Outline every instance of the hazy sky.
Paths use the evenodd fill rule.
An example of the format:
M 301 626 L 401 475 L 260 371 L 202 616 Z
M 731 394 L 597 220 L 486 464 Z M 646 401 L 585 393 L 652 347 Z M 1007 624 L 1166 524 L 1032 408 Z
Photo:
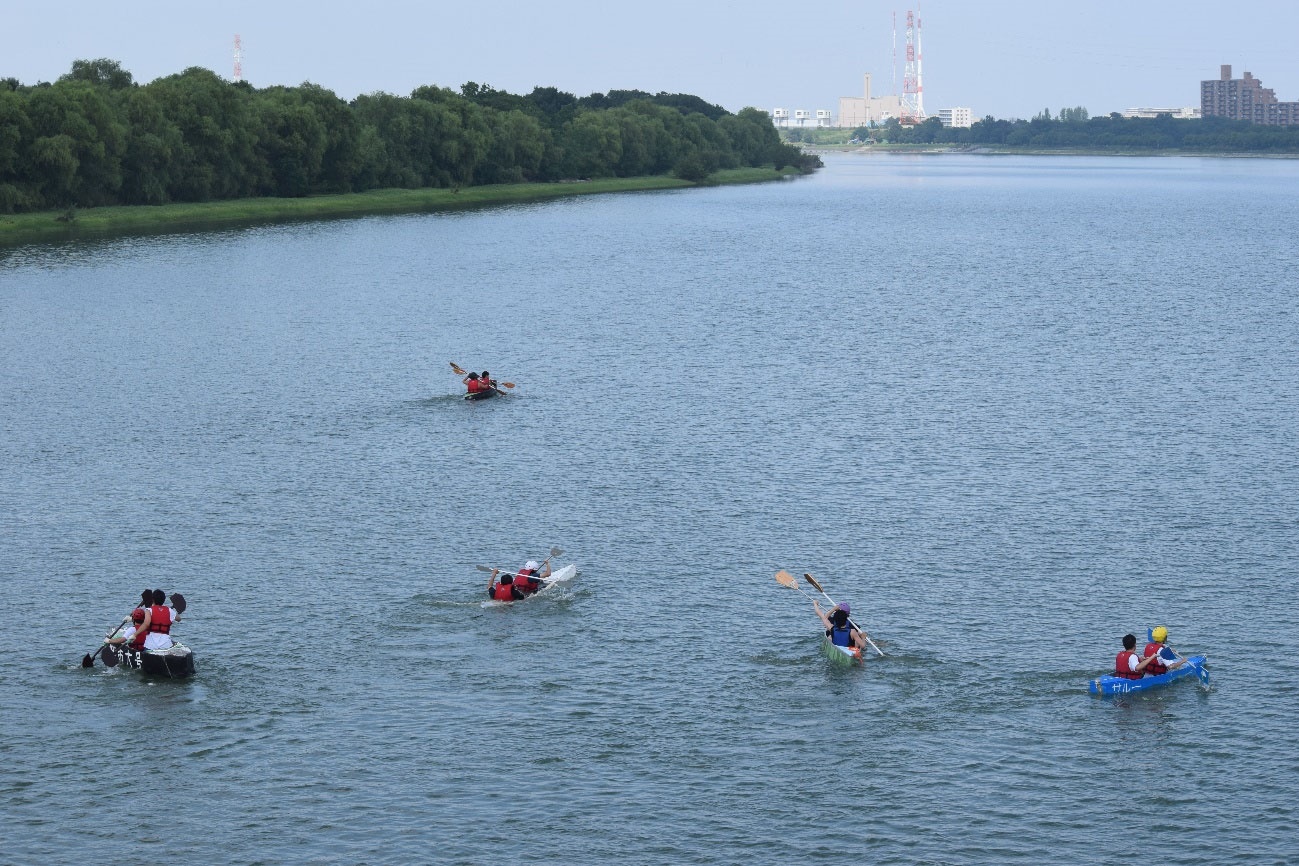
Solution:
M 0 0 L 0 74 L 29 84 L 57 79 L 75 59 L 114 58 L 143 83 L 197 65 L 231 78 L 233 36 L 242 36 L 244 78 L 257 87 L 315 82 L 346 98 L 378 90 L 404 95 L 424 83 L 453 88 L 471 80 L 518 94 L 549 85 L 579 95 L 619 88 L 691 93 L 735 111 L 745 106 L 838 110 L 838 96 L 861 94 L 862 73 L 873 72 L 875 96 L 893 93 L 892 13 L 898 13 L 897 88 L 901 89 L 905 14 L 915 1 L 668 0 L 624 4 L 614 0 L 456 0 L 372 0 L 352 3 L 221 0 L 203 3 L 145 0 L 122 4 L 81 0 Z M 1199 80 L 1217 77 L 1220 64 L 1232 64 L 1236 78 L 1248 69 L 1284 101 L 1299 101 L 1299 0 L 1253 0 L 1239 5 L 1222 0 L 982 0 L 925 0 L 921 5 L 925 108 L 970 107 L 976 116 L 1029 117 L 1045 108 L 1085 106 L 1093 116 L 1132 107 L 1199 106 Z

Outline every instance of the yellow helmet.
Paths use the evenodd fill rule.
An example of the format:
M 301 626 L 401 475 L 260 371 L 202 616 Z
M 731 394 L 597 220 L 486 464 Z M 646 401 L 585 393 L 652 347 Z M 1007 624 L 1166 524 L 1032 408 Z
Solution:
M 1167 628 L 1161 625 L 1154 628 L 1152 632 L 1152 637 L 1155 642 L 1163 643 L 1167 638 L 1168 633 Z

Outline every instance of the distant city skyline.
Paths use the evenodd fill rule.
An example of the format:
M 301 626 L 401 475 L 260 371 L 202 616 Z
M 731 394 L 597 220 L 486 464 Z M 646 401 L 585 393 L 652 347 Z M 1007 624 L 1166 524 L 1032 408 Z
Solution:
M 442 7 L 413 0 L 375 0 L 340 14 L 298 2 L 235 0 L 199 7 L 147 0 L 132 4 L 130 15 L 105 3 L 11 0 L 6 5 L 6 47 L 0 58 L 0 75 L 29 84 L 57 79 L 77 59 L 117 59 L 141 84 L 197 65 L 231 78 L 234 35 L 243 36 L 243 77 L 256 87 L 314 82 L 347 99 L 376 90 L 405 95 L 421 84 L 457 88 L 468 80 L 517 93 L 548 85 L 579 95 L 619 88 L 690 93 L 734 111 L 746 106 L 836 110 L 839 97 L 858 95 L 863 73 L 873 73 L 876 93 L 892 93 L 892 12 L 898 12 L 898 89 L 901 85 L 905 13 L 917 3 L 827 0 L 803 12 L 785 3 L 663 0 L 650 7 L 622 8 L 594 0 L 556 0 L 548 5 L 499 0 Z M 1030 117 L 1045 108 L 1084 106 L 1093 116 L 1143 105 L 1198 106 L 1200 80 L 1215 78 L 1222 63 L 1264 79 L 1281 100 L 1299 100 L 1299 55 L 1290 44 L 1299 26 L 1299 4 L 1291 0 L 1260 0 L 1240 9 L 1208 0 L 1148 0 L 1142 3 L 1043 4 L 1020 0 L 925 0 L 918 10 L 923 26 L 924 103 L 928 111 L 960 106 L 972 108 L 975 116 Z

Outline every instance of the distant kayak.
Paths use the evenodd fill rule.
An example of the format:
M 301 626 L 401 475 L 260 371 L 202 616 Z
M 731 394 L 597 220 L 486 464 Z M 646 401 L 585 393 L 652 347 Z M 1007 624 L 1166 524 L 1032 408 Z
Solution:
M 1090 693 L 1104 695 L 1124 694 L 1158 688 L 1180 679 L 1191 676 L 1198 676 L 1208 658 L 1204 655 L 1188 656 L 1186 664 L 1162 674 L 1147 676 L 1135 680 L 1109 675 L 1099 677 L 1089 681 L 1088 688 Z M 1207 679 L 1206 671 L 1201 679 Z
M 497 391 L 493 389 L 476 391 L 464 394 L 464 400 L 483 400 L 492 398 L 497 396 Z
M 489 600 L 482 603 L 482 607 L 498 607 L 516 604 L 543 595 L 553 587 L 566 583 L 577 574 L 577 564 L 570 564 L 554 572 L 550 577 L 540 579 L 544 585 L 538 592 L 529 595 L 522 599 L 507 601 Z

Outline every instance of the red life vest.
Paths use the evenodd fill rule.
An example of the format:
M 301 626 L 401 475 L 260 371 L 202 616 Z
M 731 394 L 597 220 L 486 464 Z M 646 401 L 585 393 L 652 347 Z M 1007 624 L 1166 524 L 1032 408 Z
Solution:
M 519 571 L 515 578 L 515 585 L 519 587 L 520 591 L 530 593 L 538 591 L 541 585 L 540 580 L 534 577 L 536 571 L 524 568 Z
M 1116 658 L 1115 671 L 1114 676 L 1134 680 L 1143 678 L 1143 671 L 1132 671 L 1130 668 L 1130 659 L 1135 658 L 1140 662 L 1140 657 L 1137 657 L 1135 652 L 1128 650 L 1119 652 Z
M 476 393 L 483 389 L 479 379 L 469 379 L 467 382 L 468 393 Z
M 149 631 L 139 627 L 142 623 L 136 625 L 138 626 L 136 632 L 130 643 L 131 647 L 134 649 L 143 649 L 145 639 Z
M 513 588 L 512 584 L 498 583 L 493 587 L 493 599 L 499 601 L 510 601 L 514 600 L 513 592 Z
M 1168 669 L 1157 657 L 1147 665 L 1146 672 L 1152 675 L 1156 675 L 1166 673 Z M 1146 645 L 1144 652 L 1145 656 L 1157 655 L 1163 644 L 1156 642 L 1151 642 Z
M 168 634 L 170 629 L 171 622 L 170 609 L 164 606 L 156 605 L 151 606 L 149 633 L 157 633 Z

